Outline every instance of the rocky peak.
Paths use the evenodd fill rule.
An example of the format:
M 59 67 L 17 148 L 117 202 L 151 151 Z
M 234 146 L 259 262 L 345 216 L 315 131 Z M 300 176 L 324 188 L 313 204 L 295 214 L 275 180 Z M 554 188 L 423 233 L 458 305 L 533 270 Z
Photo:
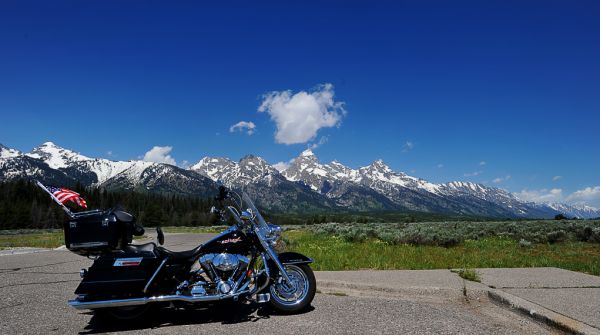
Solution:
M 356 180 L 358 176 L 358 171 L 346 166 L 335 160 L 325 165 L 326 169 L 327 169 L 329 174 L 335 178 L 341 180 Z
M 316 158 L 316 157 L 312 150 L 311 149 L 307 149 L 303 151 L 300 155 L 302 157 L 311 157 L 311 156 Z
M 31 151 L 28 155 L 30 157 L 42 160 L 52 168 L 56 169 L 67 167 L 72 164 L 78 162 L 90 160 L 91 159 L 73 151 L 61 147 L 51 142 L 45 142 Z
M 253 178 L 258 176 L 256 175 L 262 175 L 270 173 L 279 173 L 276 169 L 270 165 L 262 158 L 257 156 L 252 155 L 248 155 L 239 160 L 238 165 L 241 173 L 248 175 L 246 176 Z
M 190 167 L 190 169 L 215 181 L 220 180 L 222 181 L 224 177 L 233 170 L 237 168 L 237 163 L 229 159 L 220 157 L 204 157 L 197 163 Z
M 359 173 L 364 177 L 375 179 L 389 179 L 389 176 L 394 173 L 392 170 L 383 160 L 379 159 L 367 166 L 363 167 L 359 169 Z
M 1 144 L 0 145 L 0 159 L 2 158 L 6 158 L 15 157 L 21 155 L 21 152 L 17 151 L 19 150 L 9 148 Z

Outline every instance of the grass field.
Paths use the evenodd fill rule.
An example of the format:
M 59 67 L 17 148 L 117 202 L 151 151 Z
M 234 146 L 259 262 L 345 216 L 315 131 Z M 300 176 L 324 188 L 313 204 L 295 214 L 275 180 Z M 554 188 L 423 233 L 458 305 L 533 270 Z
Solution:
M 62 231 L 54 232 L 26 232 L 7 234 L 0 234 L 0 249 L 6 249 L 20 247 L 51 248 L 55 248 L 64 244 L 64 235 Z
M 585 242 L 565 242 L 550 244 L 532 244 L 526 247 L 509 237 L 488 237 L 477 240 L 467 240 L 459 245 L 448 247 L 426 245 L 392 244 L 376 239 L 370 239 L 360 242 L 350 242 L 339 237 L 313 233 L 305 231 L 286 231 L 284 235 L 287 249 L 303 253 L 315 259 L 314 270 L 394 269 L 423 269 L 509 267 L 557 267 L 596 275 L 600 275 L 600 244 Z

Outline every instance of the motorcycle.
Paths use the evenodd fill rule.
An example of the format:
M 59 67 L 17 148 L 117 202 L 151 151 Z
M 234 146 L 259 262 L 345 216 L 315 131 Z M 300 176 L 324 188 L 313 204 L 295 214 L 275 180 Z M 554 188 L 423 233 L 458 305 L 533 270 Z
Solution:
M 118 319 L 132 319 L 140 317 L 152 307 L 161 306 L 183 308 L 222 301 L 268 303 L 276 312 L 288 314 L 301 312 L 310 306 L 316 291 L 316 281 L 310 265 L 313 260 L 301 254 L 293 252 L 277 253 L 275 248 L 281 237 L 281 227 L 266 222 L 247 194 L 239 194 L 221 186 L 217 198 L 219 208 L 212 207 L 211 212 L 225 222 L 227 214 L 234 220 L 230 227 L 207 242 L 191 250 L 176 252 L 162 247 L 164 236 L 161 229 L 157 227 L 158 243 L 131 244 L 132 235 L 141 235 L 145 232 L 136 222 L 133 216 L 120 209 L 105 211 L 92 211 L 75 214 L 65 224 L 65 240 L 68 250 L 94 259 L 92 267 L 80 271 L 82 280 L 75 292 L 78 298 L 68 301 L 69 305 L 79 310 L 89 309 Z

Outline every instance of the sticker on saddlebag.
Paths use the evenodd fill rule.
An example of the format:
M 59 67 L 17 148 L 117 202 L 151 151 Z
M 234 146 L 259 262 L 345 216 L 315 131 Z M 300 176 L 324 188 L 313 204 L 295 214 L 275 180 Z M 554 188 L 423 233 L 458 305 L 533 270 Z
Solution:
M 141 257 L 137 258 L 120 258 L 116 259 L 113 265 L 114 266 L 137 266 L 141 264 L 143 258 Z

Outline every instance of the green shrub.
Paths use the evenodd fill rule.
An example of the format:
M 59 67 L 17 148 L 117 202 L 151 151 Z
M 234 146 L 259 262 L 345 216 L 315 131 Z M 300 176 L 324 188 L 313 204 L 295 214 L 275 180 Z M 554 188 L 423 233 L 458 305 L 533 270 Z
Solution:
M 466 280 L 477 282 L 481 282 L 481 280 L 479 275 L 476 270 L 470 269 L 461 269 L 459 270 L 458 271 L 458 275 L 462 278 Z
M 519 245 L 522 247 L 529 247 L 533 244 L 532 243 L 524 239 L 522 239 L 519 241 Z
M 451 247 L 461 244 L 466 240 L 479 240 L 494 236 L 507 238 L 518 242 L 522 240 L 532 244 L 549 243 L 557 243 L 567 241 L 579 241 L 600 243 L 600 221 L 568 221 L 542 220 L 538 221 L 469 222 L 464 221 L 446 222 L 389 223 L 327 223 L 308 226 L 307 229 L 315 233 L 336 236 L 347 242 L 358 242 L 373 239 L 377 239 L 387 243 L 397 245 L 401 244 L 424 245 Z
M 561 242 L 566 240 L 567 236 L 566 232 L 562 230 L 557 230 L 559 231 L 554 231 L 547 234 L 547 239 L 548 243 L 552 244 L 554 243 Z

